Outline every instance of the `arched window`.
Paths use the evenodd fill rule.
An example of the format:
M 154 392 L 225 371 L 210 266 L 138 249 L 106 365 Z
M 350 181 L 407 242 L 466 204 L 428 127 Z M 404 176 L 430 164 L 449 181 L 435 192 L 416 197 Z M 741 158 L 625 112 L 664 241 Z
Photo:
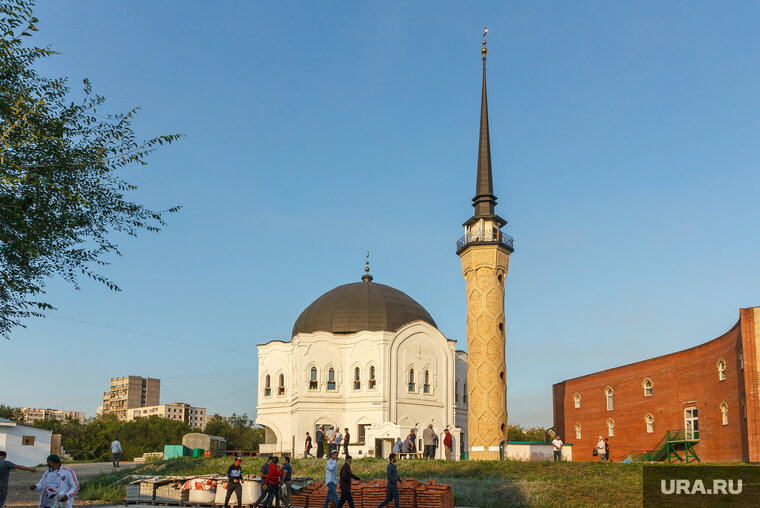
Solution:
M 463 403 L 467 403 L 468 397 L 468 390 L 466 381 L 463 385 L 462 401 Z
M 722 402 L 720 405 L 720 410 L 722 418 L 722 425 L 728 425 L 728 410 L 726 402 Z
M 410 369 L 409 372 L 409 376 L 408 391 L 411 392 L 415 392 L 415 388 L 414 369 Z
M 613 437 L 614 435 L 614 428 L 615 424 L 613 419 L 609 419 L 607 422 L 608 437 Z
M 264 395 L 266 396 L 270 396 L 271 394 L 271 378 L 269 374 L 267 374 L 265 378 L 265 386 Z
M 280 374 L 279 376 L 278 395 L 284 395 L 285 393 L 285 383 L 284 379 L 285 379 L 283 374 Z
M 722 381 L 726 379 L 726 364 L 725 360 L 721 359 L 718 361 L 717 368 L 719 377 L 719 381 Z
M 644 391 L 644 395 L 645 397 L 652 396 L 653 392 L 653 385 L 650 379 L 645 379 L 642 384 Z
M 575 393 L 573 397 L 574 403 L 574 407 L 576 408 L 580 408 L 581 406 L 581 398 L 580 394 L 576 393 Z
M 580 423 L 577 423 L 575 426 L 575 433 L 576 439 L 581 439 L 582 432 L 582 428 Z
M 358 390 L 361 388 L 360 373 L 360 369 L 361 368 L 357 367 L 354 370 L 354 390 Z
M 376 386 L 376 376 L 375 367 L 371 365 L 369 372 L 369 389 L 374 389 Z
M 646 423 L 646 432 L 649 433 L 653 433 L 654 431 L 654 420 L 652 415 L 648 414 L 645 419 Z
M 430 393 L 430 379 L 429 370 L 425 370 L 424 377 L 423 392 L 426 393 Z
M 606 400 L 606 406 L 608 411 L 613 409 L 614 405 L 613 404 L 613 391 L 611 387 L 607 387 L 605 390 Z
M 459 402 L 459 381 L 457 380 L 455 380 L 455 402 Z
M 334 368 L 331 367 L 328 371 L 327 391 L 328 390 L 335 390 L 336 388 L 335 376 L 335 372 Z
M 312 390 L 316 390 L 318 389 L 317 368 L 313 365 L 310 372 L 310 376 L 309 389 Z
M 739 344 L 738 351 L 738 363 L 741 370 L 743 370 L 744 366 L 743 353 L 743 349 L 741 344 Z

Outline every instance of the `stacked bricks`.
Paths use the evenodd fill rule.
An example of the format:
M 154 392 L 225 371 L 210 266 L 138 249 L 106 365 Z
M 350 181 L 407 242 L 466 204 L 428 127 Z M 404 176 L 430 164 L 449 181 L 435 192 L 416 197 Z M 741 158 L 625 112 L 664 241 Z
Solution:
M 400 508 L 454 508 L 454 496 L 450 485 L 439 485 L 434 479 L 425 484 L 413 479 L 407 479 L 402 481 L 399 487 Z M 374 480 L 367 482 L 352 481 L 352 494 L 356 508 L 375 508 L 386 499 L 387 491 L 387 480 Z M 324 482 L 316 482 L 301 489 L 291 497 L 291 505 L 306 508 L 313 507 L 318 508 L 322 506 L 329 490 Z M 332 499 L 329 504 L 329 508 L 336 508 Z M 340 497 L 340 488 L 337 493 Z

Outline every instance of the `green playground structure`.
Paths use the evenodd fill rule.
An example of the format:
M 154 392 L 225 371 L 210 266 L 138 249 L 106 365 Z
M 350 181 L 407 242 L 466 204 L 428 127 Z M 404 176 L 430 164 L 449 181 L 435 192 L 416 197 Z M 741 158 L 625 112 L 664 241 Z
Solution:
M 631 452 L 624 457 L 632 462 L 652 461 L 666 461 L 670 463 L 675 459 L 683 463 L 688 463 L 695 460 L 701 462 L 694 448 L 695 445 L 699 443 L 699 430 L 680 429 L 668 431 L 656 446 L 651 451 L 645 451 Z M 683 452 L 683 458 L 678 452 Z

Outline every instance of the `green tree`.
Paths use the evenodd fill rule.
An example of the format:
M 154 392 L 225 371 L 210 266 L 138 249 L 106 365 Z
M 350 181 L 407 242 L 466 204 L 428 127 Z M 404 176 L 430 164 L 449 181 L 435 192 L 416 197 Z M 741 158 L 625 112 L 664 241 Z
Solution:
M 264 429 L 254 427 L 253 421 L 249 419 L 248 415 L 244 412 L 241 416 L 234 413 L 228 417 L 223 417 L 217 414 L 212 415 L 206 425 L 203 432 L 209 435 L 213 435 L 225 438 L 228 450 L 257 450 L 259 445 L 264 439 Z
M 520 425 L 508 425 L 508 441 L 531 442 L 547 442 L 547 431 L 545 428 L 537 426 L 531 427 L 526 429 Z
M 37 29 L 32 0 L 0 0 L 0 336 L 7 338 L 14 327 L 24 326 L 22 321 L 54 307 L 41 300 L 47 278 L 60 276 L 79 290 L 79 277 L 89 277 L 116 291 L 119 287 L 98 271 L 120 250 L 112 238 L 115 232 L 136 236 L 142 230 L 157 231 L 165 224 L 163 215 L 178 211 L 178 206 L 159 213 L 128 199 L 126 195 L 135 188 L 120 177 L 125 165 L 144 164 L 147 155 L 161 145 L 177 140 L 180 135 L 170 134 L 139 141 L 131 125 L 138 109 L 115 115 L 102 113 L 103 97 L 93 93 L 89 81 L 84 81 L 82 97 L 72 100 L 67 78 L 44 78 L 35 69 L 38 60 L 56 54 L 52 49 L 24 45 Z
M 23 422 L 24 418 L 19 408 L 3 404 L 0 404 L 0 418 L 4 418 L 18 422 Z

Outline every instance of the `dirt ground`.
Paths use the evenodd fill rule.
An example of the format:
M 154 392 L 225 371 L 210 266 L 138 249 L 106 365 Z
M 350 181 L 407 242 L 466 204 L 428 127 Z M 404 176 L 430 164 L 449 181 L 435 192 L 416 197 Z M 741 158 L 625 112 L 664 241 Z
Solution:
M 33 473 L 20 470 L 12 470 L 10 474 L 9 483 L 9 490 L 5 506 L 22 507 L 38 507 L 39 491 L 33 491 L 29 490 L 29 486 L 36 483 L 44 472 L 44 468 L 37 468 L 37 473 Z M 84 480 L 97 474 L 104 472 L 108 472 L 113 470 L 113 465 L 109 462 L 93 463 L 64 464 L 74 470 L 80 483 Z M 124 468 L 132 467 L 133 463 L 128 463 L 122 462 L 120 467 Z M 82 504 L 75 499 L 75 506 Z

